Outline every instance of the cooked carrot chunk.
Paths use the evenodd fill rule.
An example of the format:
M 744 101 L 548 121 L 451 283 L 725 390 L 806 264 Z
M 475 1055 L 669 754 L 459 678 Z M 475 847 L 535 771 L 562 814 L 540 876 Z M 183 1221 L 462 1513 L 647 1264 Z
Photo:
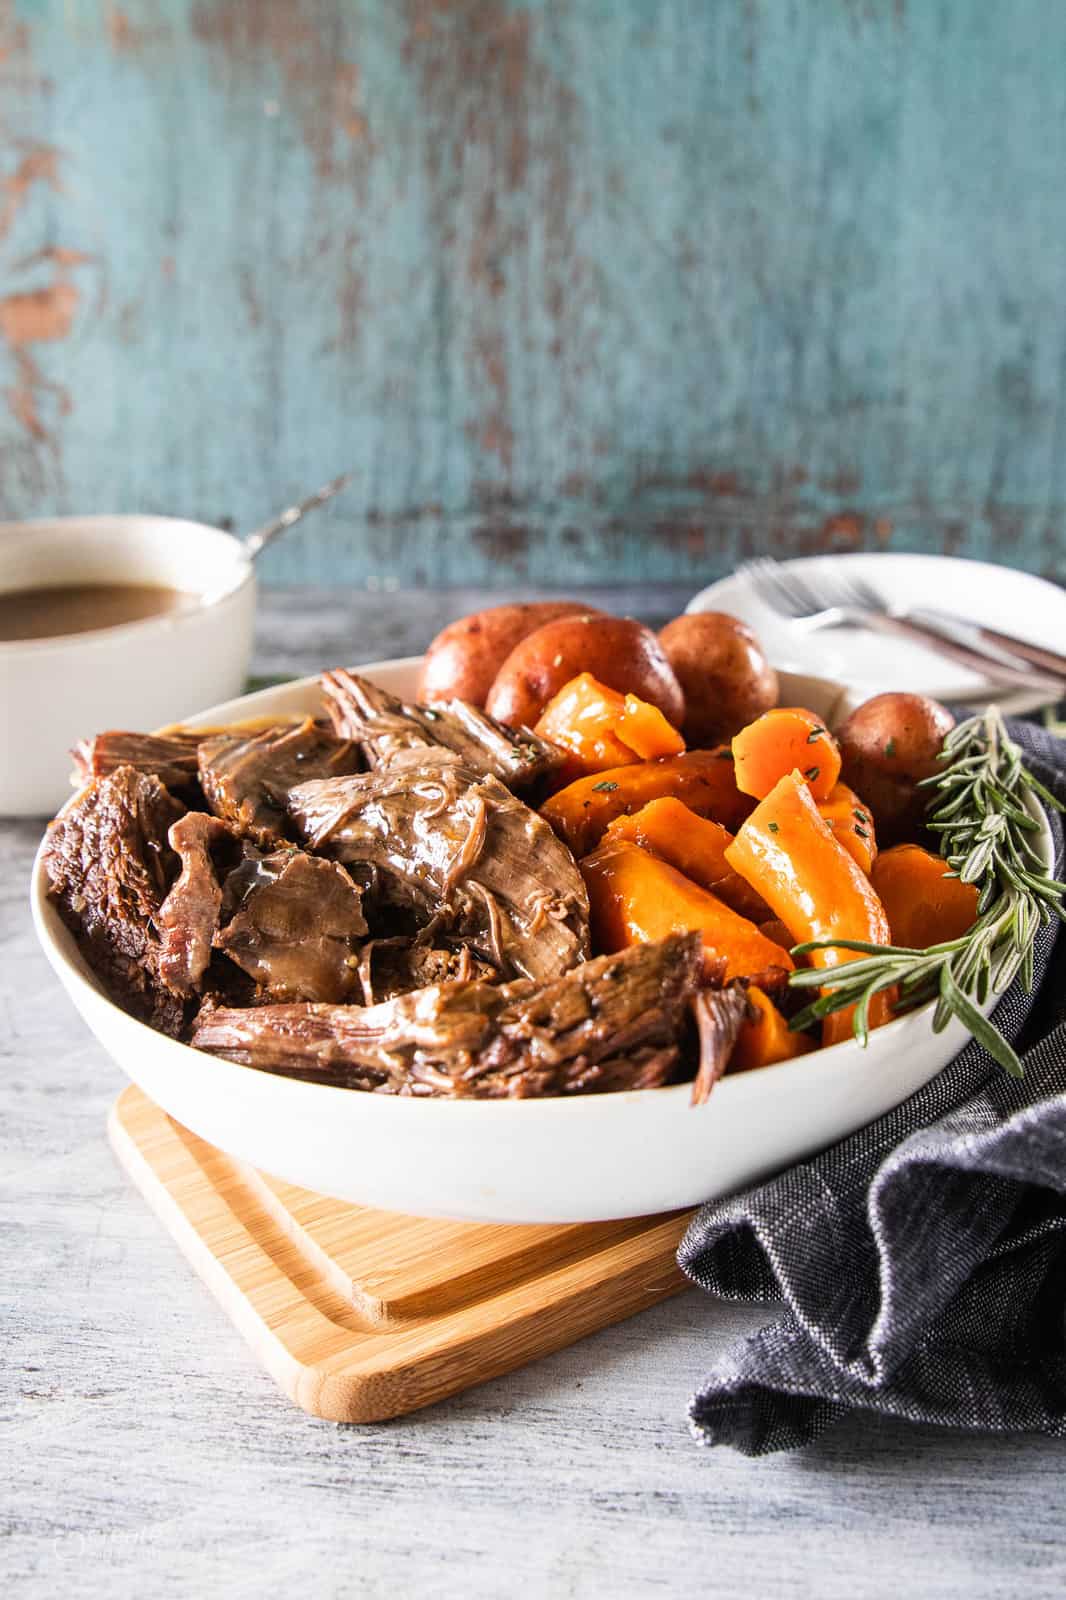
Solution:
M 819 802 L 818 809 L 836 839 L 849 853 L 868 877 L 877 855 L 876 837 L 872 814 L 855 793 L 845 784 L 838 782 L 824 801 Z
M 808 709 L 779 707 L 765 713 L 739 732 L 732 741 L 738 789 L 759 799 L 765 798 L 780 780 L 795 769 L 801 773 L 816 800 L 826 800 L 839 777 L 841 762 L 839 746 L 822 719 Z
M 828 939 L 846 939 L 886 945 L 891 941 L 888 919 L 872 885 L 820 816 L 808 785 L 797 771 L 782 778 L 742 825 L 725 858 L 754 887 L 788 929 L 796 943 Z M 832 1013 L 823 1023 L 823 1044 L 832 1044 L 848 1036 L 851 1030 L 851 1010 Z M 812 953 L 813 966 L 827 969 L 857 958 L 854 952 L 830 948 Z M 872 1027 L 891 1019 L 890 997 L 885 992 L 875 997 L 869 1010 Z
M 749 1017 L 741 1026 L 740 1033 L 729 1062 L 729 1071 L 750 1070 L 797 1057 L 816 1048 L 815 1041 L 806 1033 L 790 1029 L 787 1021 L 766 993 L 753 983 L 748 987 Z
M 752 808 L 751 800 L 738 792 L 734 777 L 733 758 L 727 745 L 709 751 L 699 750 L 631 765 L 622 765 L 579 779 L 552 796 L 542 807 L 542 814 L 578 858 L 596 847 L 609 824 L 617 817 L 637 812 L 651 800 L 669 795 L 681 800 L 700 816 L 711 817 L 733 832 Z
M 771 976 L 794 966 L 788 952 L 765 938 L 754 924 L 729 908 L 723 901 L 647 851 L 626 840 L 607 841 L 579 864 L 589 893 L 593 937 L 597 948 L 610 953 L 636 943 L 658 941 L 673 932 L 698 930 L 702 933 L 707 977 L 722 981 L 745 976 Z
M 604 840 L 629 840 L 666 861 L 696 883 L 714 893 L 735 911 L 758 923 L 769 917 L 768 908 L 747 882 L 731 869 L 725 858 L 725 851 L 734 836 L 717 821 L 699 816 L 680 800 L 671 795 L 650 802 L 633 815 L 618 817 L 607 827 Z
M 923 949 L 961 937 L 975 923 L 978 913 L 978 891 L 974 886 L 949 875 L 951 868 L 943 859 L 914 844 L 901 844 L 883 852 L 874 864 L 872 883 L 884 906 L 891 929 L 893 943 L 909 948 Z

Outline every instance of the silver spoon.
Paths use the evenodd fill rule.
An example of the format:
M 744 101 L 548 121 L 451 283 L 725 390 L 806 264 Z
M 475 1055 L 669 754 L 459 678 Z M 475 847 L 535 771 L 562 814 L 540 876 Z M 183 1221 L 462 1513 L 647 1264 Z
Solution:
M 268 545 L 313 510 L 330 500 L 351 482 L 352 473 L 348 472 L 339 476 L 296 504 L 285 509 L 275 518 L 243 537 L 241 541 L 249 558 L 254 561 Z

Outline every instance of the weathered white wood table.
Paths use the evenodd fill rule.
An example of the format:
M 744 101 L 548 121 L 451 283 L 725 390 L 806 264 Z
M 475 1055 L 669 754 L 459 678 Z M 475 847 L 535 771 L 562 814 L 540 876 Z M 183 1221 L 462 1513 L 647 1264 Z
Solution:
M 714 1350 L 756 1323 L 752 1315 L 692 1292 L 532 1367 L 405 1420 L 361 1429 L 312 1421 L 281 1396 L 116 1167 L 105 1139 L 105 1116 L 123 1080 L 83 1028 L 35 946 L 24 899 L 38 825 L 0 824 L 0 1239 L 3 1245 L 0 1452 L 0 1568 L 7 1595 L 142 1597 L 288 1594 L 308 1579 L 310 1595 L 565 1596 L 923 1597 L 1050 1596 L 1066 1592 L 1066 1452 L 1050 1440 L 959 1437 L 868 1420 L 845 1424 L 805 1454 L 754 1461 L 695 1446 L 685 1427 L 686 1398 Z M 256 671 L 293 672 L 418 649 L 439 621 L 481 602 L 481 595 L 340 597 L 303 593 L 265 597 Z M 646 616 L 666 615 L 680 598 L 664 590 L 614 600 Z

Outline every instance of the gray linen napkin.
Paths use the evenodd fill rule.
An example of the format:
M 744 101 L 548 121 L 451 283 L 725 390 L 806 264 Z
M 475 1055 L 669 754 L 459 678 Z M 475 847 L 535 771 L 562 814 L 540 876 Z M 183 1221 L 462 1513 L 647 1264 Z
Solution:
M 932 1082 L 891 1113 L 819 1155 L 765 1183 L 700 1209 L 682 1240 L 677 1260 L 696 1284 L 729 1300 L 783 1305 L 779 1319 L 733 1347 L 711 1368 L 690 1404 L 691 1424 L 697 1439 L 757 1455 L 804 1445 L 847 1411 L 858 1410 L 975 1430 L 1066 1432 L 1066 938 L 1056 942 L 1058 923 L 1040 930 L 1035 951 L 1036 983 L 1030 996 L 1016 982 L 996 1007 L 995 1022 L 1023 1056 L 1025 1079 L 1013 1081 L 973 1042 Z M 1011 725 L 1034 773 L 1066 803 L 1066 743 L 1029 724 Z M 1063 829 L 1054 816 L 1056 876 L 1063 876 Z

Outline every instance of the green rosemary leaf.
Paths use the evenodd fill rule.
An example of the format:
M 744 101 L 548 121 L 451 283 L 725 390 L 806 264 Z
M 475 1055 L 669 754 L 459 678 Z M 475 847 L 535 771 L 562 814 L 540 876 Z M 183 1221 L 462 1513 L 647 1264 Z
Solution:
M 1021 1079 L 1024 1075 L 1024 1068 L 1012 1047 L 1008 1042 L 954 982 L 949 966 L 945 966 L 941 978 L 941 998 L 988 1053 L 1013 1077 Z
M 796 989 L 820 991 L 790 1025 L 795 1028 L 808 1027 L 834 1012 L 851 1006 L 855 1035 L 865 1043 L 869 1029 L 869 1007 L 875 994 L 893 987 L 897 1013 L 936 1000 L 932 1024 L 939 1032 L 956 1016 L 1010 1074 L 1021 1075 L 1017 1054 L 980 1010 L 1018 976 L 1030 989 L 1034 980 L 1034 946 L 1038 929 L 1054 918 L 1066 920 L 1066 886 L 1049 875 L 1038 848 L 1043 826 L 1028 807 L 1034 797 L 1057 810 L 1066 809 L 1025 766 L 1022 751 L 1010 737 L 996 706 L 959 723 L 946 737 L 938 757 L 939 771 L 921 783 L 928 791 L 927 826 L 939 836 L 939 848 L 950 877 L 973 884 L 978 892 L 978 920 L 965 936 L 922 951 L 849 940 L 810 941 L 795 948 L 796 956 L 830 948 L 845 951 L 858 958 L 827 969 L 800 968 L 788 978 Z M 897 752 L 891 738 L 884 748 L 889 758 Z

